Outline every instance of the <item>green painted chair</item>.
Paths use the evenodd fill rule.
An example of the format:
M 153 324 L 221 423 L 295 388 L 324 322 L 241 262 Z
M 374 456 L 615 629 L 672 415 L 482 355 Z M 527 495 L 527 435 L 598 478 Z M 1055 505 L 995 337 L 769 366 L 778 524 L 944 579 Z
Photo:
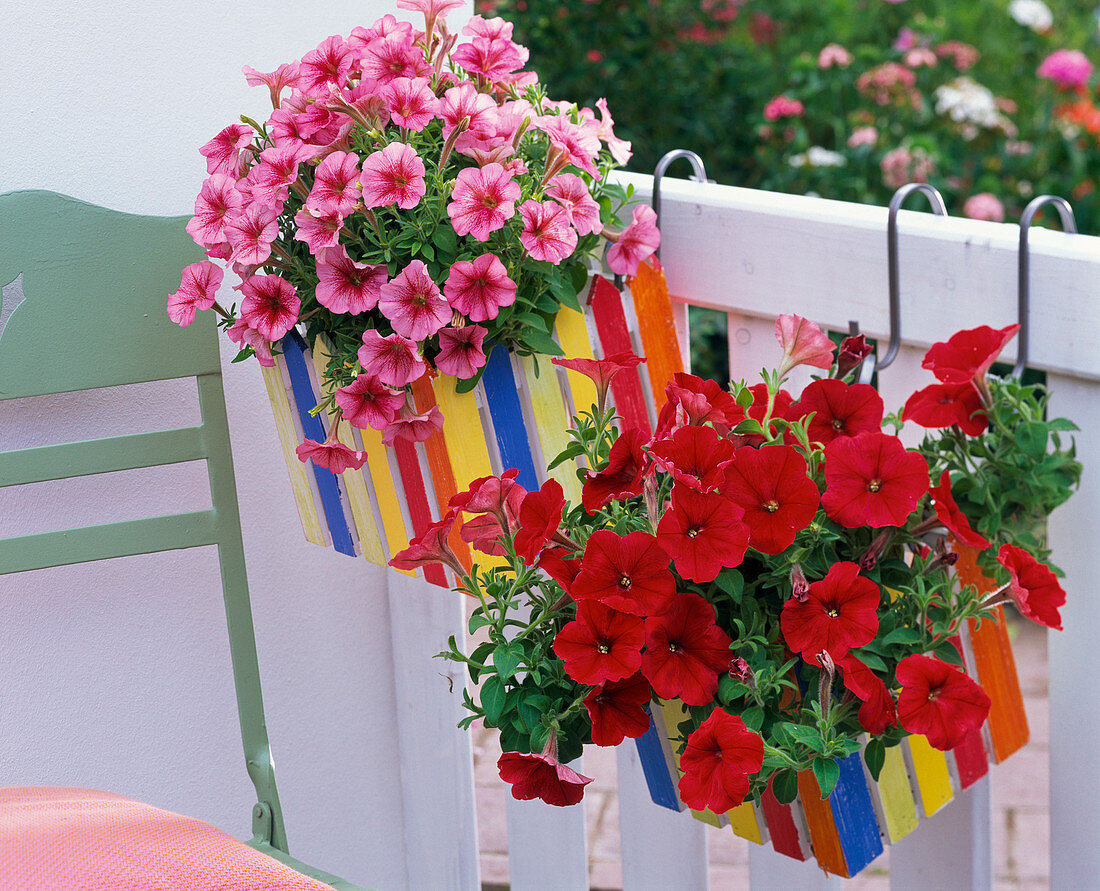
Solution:
M 68 564 L 207 545 L 217 545 L 246 767 L 257 795 L 252 814 L 253 837 L 245 846 L 211 827 L 115 796 L 41 788 L 0 790 L 0 887 L 86 887 L 68 872 L 63 881 L 40 864 L 22 862 L 20 849 L 32 859 L 52 839 L 105 839 L 112 852 L 75 851 L 73 861 L 97 864 L 147 860 L 152 854 L 144 847 L 120 854 L 110 826 L 112 820 L 148 819 L 150 831 L 138 833 L 142 844 L 170 843 L 176 864 L 210 855 L 236 877 L 211 877 L 212 887 L 262 889 L 351 889 L 357 887 L 290 858 L 265 723 L 215 325 L 209 312 L 183 330 L 165 315 L 165 296 L 178 286 L 180 269 L 202 256 L 184 231 L 185 218 L 153 218 L 122 214 L 47 192 L 29 191 L 0 194 L 0 284 L 5 286 L 0 312 L 0 409 L 4 400 L 187 377 L 196 377 L 202 419 L 201 426 L 0 452 L 0 498 L 6 486 L 206 459 L 212 506 L 210 510 L 0 539 L 0 575 Z M 69 812 L 81 814 L 78 831 L 41 821 L 41 813 L 56 814 L 59 795 Z M 199 888 L 202 881 L 182 876 L 150 887 Z M 65 344 L 65 361 L 44 361 L 58 343 Z M 97 887 L 128 887 L 129 878 L 121 878 Z M 195 864 L 194 875 L 211 875 Z

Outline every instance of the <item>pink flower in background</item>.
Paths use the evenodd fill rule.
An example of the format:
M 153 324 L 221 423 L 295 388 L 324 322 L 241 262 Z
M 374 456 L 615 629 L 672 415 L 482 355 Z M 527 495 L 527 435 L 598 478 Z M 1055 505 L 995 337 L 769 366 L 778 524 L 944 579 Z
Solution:
M 1060 49 L 1047 56 L 1037 70 L 1038 76 L 1052 81 L 1059 87 L 1065 89 L 1082 89 L 1086 88 L 1093 69 L 1092 64 L 1084 54 L 1077 50 Z
M 268 341 L 276 341 L 282 338 L 297 321 L 301 303 L 292 285 L 279 275 L 258 275 L 245 280 L 240 288 L 243 298 L 239 316 L 251 327 L 255 329 Z
M 317 256 L 324 250 L 338 245 L 343 223 L 343 217 L 335 213 L 320 215 L 312 213 L 303 207 L 295 216 L 294 220 L 297 230 L 292 238 L 306 243 L 312 255 Z
M 902 27 L 899 31 L 891 47 L 900 52 L 904 52 L 918 45 L 920 38 L 917 32 L 907 27 Z
M 167 302 L 167 312 L 171 320 L 182 327 L 190 325 L 194 320 L 196 311 L 210 309 L 214 304 L 217 291 L 223 279 L 223 272 L 219 266 L 205 260 L 186 266 L 182 272 L 180 288 L 169 296 Z
M 323 444 L 308 438 L 296 448 L 296 453 L 300 461 L 305 462 L 312 460 L 315 465 L 337 474 L 342 473 L 349 468 L 359 470 L 366 461 L 366 453 L 362 451 L 356 451 L 337 441 L 327 441 Z
M 951 59 L 956 69 L 961 72 L 966 71 L 978 62 L 981 56 L 980 51 L 972 45 L 958 41 L 947 41 L 935 46 L 935 53 L 941 58 L 947 58 Z
M 243 198 L 237 190 L 235 179 L 221 174 L 214 174 L 204 181 L 195 203 L 195 216 L 187 223 L 186 230 L 198 244 L 204 247 L 212 247 L 228 240 L 225 233 L 225 221 L 236 212 L 243 202 Z
M 521 187 L 499 163 L 491 163 L 482 168 L 465 168 L 459 172 L 447 211 L 457 235 L 469 234 L 479 241 L 485 241 L 490 233 L 499 229 L 515 214 L 515 201 L 520 197 Z
M 886 153 L 880 163 L 884 184 L 888 187 L 896 189 L 910 182 L 927 182 L 936 169 L 935 161 L 923 150 L 918 148 L 911 150 L 905 147 L 898 147 Z
M 487 330 L 479 325 L 466 325 L 460 328 L 445 327 L 439 330 L 438 337 L 440 351 L 435 360 L 436 367 L 441 373 L 464 379 L 472 378 L 480 368 L 486 364 L 486 357 L 482 346 Z
M 407 144 L 396 142 L 368 156 L 364 163 L 360 180 L 362 187 L 362 199 L 365 206 L 370 208 L 395 204 L 402 209 L 411 209 L 417 205 L 426 192 L 424 164 L 414 149 Z
M 303 56 L 299 65 L 299 77 L 297 86 L 303 93 L 319 98 L 326 98 L 329 94 L 329 84 L 341 89 L 345 86 L 356 60 L 356 54 L 342 37 L 334 35 L 327 38 L 315 49 Z
M 785 95 L 773 97 L 766 105 L 763 114 L 765 119 L 769 121 L 775 121 L 785 117 L 801 117 L 804 113 L 804 106 L 800 101 L 790 98 Z
M 607 255 L 607 262 L 610 269 L 617 274 L 630 276 L 635 274 L 640 263 L 655 252 L 660 243 L 660 234 L 656 225 L 656 213 L 646 204 L 634 208 L 632 221 L 609 249 Z
M 310 211 L 319 215 L 338 214 L 345 217 L 353 211 L 359 199 L 359 158 L 357 154 L 335 151 L 326 157 L 316 168 L 314 184 L 304 205 Z
M 423 262 L 419 260 L 414 260 L 391 281 L 381 286 L 378 307 L 390 321 L 395 332 L 414 341 L 420 341 L 433 334 L 449 322 L 452 316 L 451 307 L 443 297 Z
M 533 259 L 546 261 L 556 265 L 571 255 L 577 246 L 578 240 L 577 232 L 570 226 L 570 215 L 568 210 L 556 202 L 551 200 L 540 202 L 529 200 L 520 205 L 519 211 L 523 219 L 523 227 L 520 237 L 521 243 Z
M 938 62 L 937 54 L 927 47 L 921 46 L 908 50 L 903 59 L 904 64 L 909 68 L 928 67 L 935 67 Z
M 427 369 L 427 365 L 419 354 L 416 343 L 395 333 L 384 338 L 376 329 L 368 329 L 362 335 L 363 345 L 359 349 L 357 355 L 359 363 L 367 374 L 374 375 L 383 383 L 392 387 L 403 387 L 421 377 Z
M 262 264 L 270 257 L 272 242 L 278 237 L 278 209 L 259 203 L 252 203 L 225 223 L 225 234 L 232 247 L 232 258 L 235 262 L 252 266 Z
M 878 136 L 878 132 L 876 128 L 872 126 L 865 126 L 855 129 L 848 138 L 847 145 L 850 148 L 857 148 L 863 146 L 872 146 L 877 142 Z
M 200 153 L 207 158 L 207 174 L 219 174 L 234 177 L 238 174 L 240 151 L 251 143 L 253 135 L 252 127 L 242 124 L 233 124 L 226 127 L 199 149 Z
M 569 211 L 571 224 L 580 235 L 599 233 L 602 229 L 599 204 L 592 198 L 587 186 L 580 177 L 570 173 L 562 173 L 552 178 L 546 191 L 547 196 L 553 198 Z
M 1003 222 L 1005 215 L 1005 208 L 1001 201 L 992 193 L 984 192 L 970 196 L 963 205 L 963 216 L 977 220 Z
M 265 85 L 268 87 L 273 108 L 277 109 L 280 105 L 280 97 L 282 90 L 288 87 L 292 89 L 297 85 L 299 74 L 299 62 L 280 64 L 275 71 L 268 73 L 262 73 L 251 67 L 246 65 L 241 68 L 249 86 Z
M 351 425 L 360 429 L 372 428 L 378 430 L 382 430 L 391 423 L 406 402 L 406 392 L 392 389 L 383 383 L 377 376 L 369 374 L 360 374 L 352 384 L 335 390 L 335 401 L 342 411 L 344 417 Z
M 388 108 L 393 122 L 399 126 L 417 132 L 421 131 L 439 112 L 439 101 L 430 88 L 428 78 L 408 78 L 400 77 L 394 79 L 382 89 L 381 95 Z
M 818 56 L 817 63 L 818 67 L 822 69 L 828 69 L 834 67 L 846 68 L 853 62 L 853 56 L 847 49 L 840 45 L 835 43 L 830 43 L 821 50 Z
M 319 282 L 315 290 L 317 301 L 333 312 L 358 315 L 375 307 L 381 294 L 381 288 L 388 280 L 388 270 L 385 264 L 372 265 L 351 260 L 344 247 L 339 245 L 321 252 L 317 259 L 317 271 Z
M 242 348 L 247 346 L 253 349 L 260 364 L 266 367 L 274 367 L 274 361 L 271 350 L 271 344 L 257 331 L 248 325 L 242 318 L 226 330 L 228 338 Z
M 780 377 L 784 376 L 790 369 L 799 365 L 807 365 L 828 370 L 832 366 L 835 347 L 833 343 L 815 323 L 797 315 L 785 314 L 778 316 L 775 325 L 775 338 L 784 352 L 778 371 Z
M 415 442 L 425 441 L 438 431 L 442 430 L 443 422 L 443 416 L 437 406 L 432 406 L 427 413 L 417 414 L 406 404 L 399 415 L 389 424 L 383 432 L 383 442 L 387 445 L 392 444 L 396 439 L 400 438 Z
M 453 263 L 443 288 L 443 292 L 451 306 L 473 322 L 496 319 L 501 307 L 513 304 L 516 296 L 516 285 L 508 276 L 505 268 L 497 256 L 487 252 L 473 261 L 458 260 Z

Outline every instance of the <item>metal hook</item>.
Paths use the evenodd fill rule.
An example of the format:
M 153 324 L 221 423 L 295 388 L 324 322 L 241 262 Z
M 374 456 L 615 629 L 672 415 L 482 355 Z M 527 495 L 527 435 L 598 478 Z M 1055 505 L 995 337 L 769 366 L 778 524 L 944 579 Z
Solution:
M 684 149 L 678 149 L 667 152 L 658 162 L 653 176 L 652 197 L 652 207 L 656 215 L 656 226 L 660 229 L 660 184 L 669 165 L 680 158 L 688 159 L 698 180 L 705 183 L 707 179 L 704 164 L 700 156 L 694 152 Z M 660 259 L 660 246 L 655 252 L 658 259 Z
M 902 186 L 895 193 L 889 205 L 887 230 L 890 333 L 886 355 L 879 361 L 873 352 L 865 360 L 859 376 L 860 383 L 869 383 L 874 373 L 889 366 L 895 359 L 900 348 L 901 337 L 900 304 L 899 243 L 897 218 L 900 208 L 911 193 L 918 191 L 923 192 L 927 197 L 934 213 L 940 216 L 948 216 L 942 196 L 937 189 L 927 183 L 914 182 Z
M 1013 377 L 1021 377 L 1028 359 L 1029 345 L 1029 316 L 1030 302 L 1028 237 L 1034 216 L 1043 206 L 1050 205 L 1055 207 L 1059 214 L 1064 232 L 1074 234 L 1078 232 L 1072 208 L 1065 199 L 1052 195 L 1041 195 L 1032 200 L 1023 211 L 1020 222 L 1018 265 L 1018 319 L 1020 326 L 1018 334 L 1018 358 L 1011 372 Z

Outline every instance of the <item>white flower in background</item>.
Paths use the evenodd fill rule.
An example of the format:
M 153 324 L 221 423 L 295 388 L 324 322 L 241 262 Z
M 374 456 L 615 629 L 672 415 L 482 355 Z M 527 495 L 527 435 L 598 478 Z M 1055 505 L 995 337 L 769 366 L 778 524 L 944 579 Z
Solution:
M 963 125 L 964 134 L 969 140 L 978 134 L 973 127 L 1008 130 L 1012 127 L 1011 123 L 999 110 L 995 96 L 989 89 L 967 77 L 960 77 L 938 88 L 934 91 L 936 113 L 948 117 L 954 122 Z
M 1053 25 L 1053 16 L 1048 6 L 1041 0 L 1012 0 L 1008 7 L 1008 12 L 1017 23 L 1039 33 L 1049 31 Z
M 806 152 L 791 156 L 788 163 L 794 167 L 804 167 L 808 166 L 813 168 L 846 166 L 847 160 L 845 156 L 837 152 L 829 150 L 819 146 L 812 146 Z

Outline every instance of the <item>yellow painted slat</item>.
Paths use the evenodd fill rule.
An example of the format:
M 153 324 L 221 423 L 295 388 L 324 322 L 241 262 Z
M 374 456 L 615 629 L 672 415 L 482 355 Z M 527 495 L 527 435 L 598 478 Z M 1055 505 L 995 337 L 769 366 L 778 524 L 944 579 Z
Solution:
M 271 406 L 294 498 L 302 525 L 304 537 L 312 543 L 324 546 L 326 542 L 323 528 L 320 521 L 312 487 L 306 467 L 299 459 L 295 451 L 299 444 L 291 407 L 279 365 L 272 367 L 261 366 L 264 383 Z M 276 357 L 275 362 L 282 362 L 281 357 Z
M 728 816 L 733 833 L 737 836 L 748 840 L 756 844 L 763 844 L 765 840 L 764 834 L 761 830 L 761 822 L 759 813 L 753 802 L 749 800 L 729 811 Z
M 594 358 L 584 315 L 564 306 L 559 312 L 556 321 L 556 330 L 559 343 L 567 358 Z M 590 378 L 577 372 L 568 371 L 567 375 L 575 412 L 590 411 L 597 400 L 597 393 L 595 385 Z
M 521 359 L 531 403 L 532 414 L 540 441 L 543 455 L 548 464 L 572 442 L 567 432 L 572 422 L 567 414 L 556 369 L 545 356 L 539 358 L 538 375 L 535 374 L 535 357 L 528 356 Z M 562 486 L 565 496 L 574 506 L 581 502 L 581 485 L 576 473 L 576 463 L 573 459 L 564 461 L 548 473 Z
M 886 748 L 885 761 L 877 782 L 869 780 L 869 785 L 880 819 L 880 825 L 888 842 L 892 844 L 909 834 L 918 824 L 917 809 L 900 745 Z
M 380 534 L 375 521 L 374 510 L 367 482 L 362 472 L 349 469 L 340 475 L 346 493 L 364 558 L 375 565 L 385 565 L 387 560 Z M 319 375 L 323 379 L 323 373 L 331 361 L 326 345 L 319 337 L 315 342 L 312 353 Z M 357 449 L 349 424 L 344 420 L 338 427 L 337 434 L 339 441 L 353 450 Z M 331 429 L 332 415 L 326 411 L 327 427 Z
M 932 747 L 923 735 L 910 735 L 905 742 L 908 746 L 910 760 L 919 793 L 922 810 L 925 817 L 931 816 L 954 798 L 950 773 L 945 753 Z
M 660 707 L 665 727 L 665 731 L 668 735 L 678 776 L 682 776 L 683 772 L 680 768 L 680 755 L 678 750 L 680 746 L 680 734 L 678 727 L 688 716 L 683 702 L 677 698 L 663 699 Z M 716 827 L 723 827 L 729 823 L 729 817 L 725 814 L 717 814 L 710 809 L 700 810 L 691 809 L 691 814 L 695 819 Z
M 367 462 L 370 472 L 386 538 L 387 548 L 391 557 L 408 546 L 409 539 L 402 513 L 395 481 L 392 474 L 381 432 L 369 428 L 357 431 L 367 455 Z M 414 571 L 400 570 L 409 576 L 416 576 Z

